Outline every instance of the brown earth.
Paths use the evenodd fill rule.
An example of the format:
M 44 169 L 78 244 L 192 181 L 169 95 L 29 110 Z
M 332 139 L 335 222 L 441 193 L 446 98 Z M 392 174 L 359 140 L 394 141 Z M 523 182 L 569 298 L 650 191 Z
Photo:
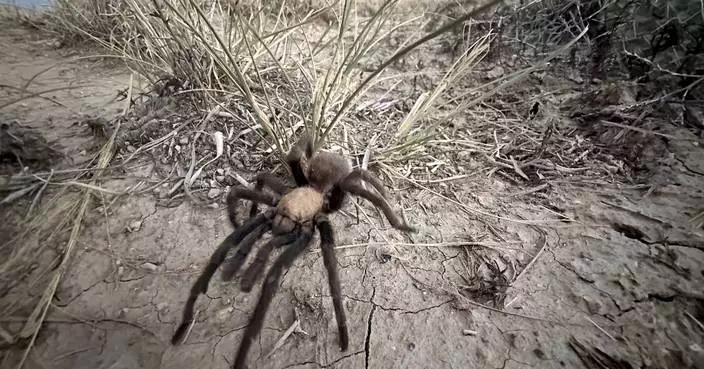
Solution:
M 633 367 L 704 368 L 704 228 L 691 220 L 704 209 L 704 152 L 701 139 L 690 130 L 665 123 L 661 132 L 676 137 L 645 153 L 652 166 L 648 186 L 551 183 L 546 192 L 530 193 L 497 177 L 470 176 L 434 191 L 410 186 L 397 191 L 407 216 L 420 230 L 409 237 L 393 230 L 366 205 L 361 206 L 371 218 L 334 215 L 340 273 L 351 335 L 350 350 L 340 353 L 327 279 L 316 241 L 285 275 L 259 338 L 249 354 L 250 368 L 578 368 L 586 367 L 570 345 L 571 337 L 631 363 Z M 232 359 L 259 292 L 241 293 L 235 284 L 213 279 L 208 295 L 199 299 L 197 321 L 184 345 L 172 347 L 169 342 L 190 287 L 215 246 L 231 231 L 222 199 L 213 206 L 195 206 L 186 202 L 171 208 L 158 206 L 153 195 L 140 195 L 121 200 L 109 209 L 92 209 L 68 274 L 64 277 L 26 368 L 226 368 Z M 0 38 L 0 73 L 6 84 L 19 85 L 53 65 L 31 83 L 44 89 L 86 84 L 76 90 L 58 91 L 51 97 L 68 108 L 38 98 L 8 107 L 1 113 L 43 134 L 50 142 L 59 143 L 68 157 L 80 164 L 95 146 L 87 127 L 75 124 L 85 115 L 110 118 L 125 106 L 115 100 L 117 91 L 127 87 L 128 75 L 123 68 L 75 58 L 28 31 L 3 27 Z M 298 317 L 301 327 L 268 356 L 277 341 Z M 11 333 L 20 317 L 7 317 L 0 325 Z M 106 186 L 125 186 L 137 180 L 124 179 Z M 354 215 L 354 206 L 349 201 L 345 209 Z M 144 167 L 131 175 L 143 175 Z M 468 246 L 472 241 L 485 246 Z

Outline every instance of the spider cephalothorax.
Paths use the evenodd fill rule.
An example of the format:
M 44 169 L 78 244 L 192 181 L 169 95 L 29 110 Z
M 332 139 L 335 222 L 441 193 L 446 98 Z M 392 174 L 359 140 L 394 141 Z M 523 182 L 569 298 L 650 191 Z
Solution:
M 253 340 L 261 329 L 266 312 L 278 287 L 283 270 L 289 267 L 311 241 L 316 228 L 320 234 L 323 259 L 327 272 L 338 328 L 340 346 L 343 351 L 347 349 L 349 340 L 334 250 L 334 232 L 327 215 L 341 209 L 347 192 L 365 198 L 383 211 L 393 227 L 406 231 L 414 231 L 402 217 L 398 217 L 388 203 L 383 185 L 380 180 L 364 169 L 354 169 L 345 157 L 329 152 L 314 152 L 310 139 L 306 135 L 289 152 L 287 160 L 297 186 L 293 188 L 271 174 L 257 174 L 254 190 L 243 187 L 233 188 L 228 195 L 228 216 L 235 229 L 214 252 L 205 268 L 193 286 L 183 312 L 183 318 L 172 339 L 172 345 L 181 342 L 193 320 L 195 302 L 198 296 L 207 292 L 208 284 L 218 267 L 223 263 L 222 280 L 231 280 L 239 271 L 257 240 L 269 230 L 273 237 L 260 247 L 248 268 L 242 273 L 240 287 L 242 291 L 248 292 L 261 274 L 272 251 L 276 248 L 286 248 L 267 273 L 259 300 L 244 335 L 232 368 L 243 368 L 248 350 Z M 253 202 L 250 212 L 250 218 L 240 226 L 236 215 L 239 199 L 245 199 Z M 265 212 L 258 214 L 258 203 L 271 206 Z M 361 181 L 369 183 L 377 192 L 366 189 Z M 226 261 L 228 250 L 236 248 L 234 255 Z M 264 192 L 265 185 L 272 192 Z

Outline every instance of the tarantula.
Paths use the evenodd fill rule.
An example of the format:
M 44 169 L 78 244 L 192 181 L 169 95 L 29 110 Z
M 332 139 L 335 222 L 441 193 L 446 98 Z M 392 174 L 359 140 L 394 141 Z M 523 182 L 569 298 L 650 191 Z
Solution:
M 314 152 L 310 137 L 306 135 L 293 146 L 286 158 L 296 184 L 295 188 L 291 188 L 282 180 L 271 174 L 258 174 L 254 188 L 234 187 L 227 196 L 228 217 L 235 229 L 216 249 L 202 273 L 193 285 L 184 308 L 182 321 L 171 339 L 174 346 L 180 342 L 193 321 L 195 303 L 198 296 L 207 292 L 208 284 L 218 267 L 223 263 L 222 280 L 231 280 L 242 266 L 256 241 L 270 230 L 273 237 L 259 249 L 252 262 L 242 275 L 240 290 L 248 293 L 262 272 L 271 252 L 276 248 L 286 248 L 266 274 L 260 297 L 243 337 L 232 368 L 243 368 L 247 353 L 254 339 L 261 329 L 266 312 L 278 288 L 283 270 L 289 267 L 308 245 L 312 239 L 316 228 L 320 234 L 322 254 L 328 278 L 338 329 L 340 349 L 347 351 L 349 339 L 334 248 L 334 232 L 327 215 L 340 210 L 348 193 L 365 198 L 381 209 L 394 228 L 408 232 L 415 232 L 414 228 L 408 225 L 405 219 L 396 215 L 387 201 L 382 181 L 364 169 L 353 169 L 349 161 L 341 155 L 325 151 Z M 236 208 L 240 200 L 252 200 L 249 219 L 240 226 L 236 218 Z M 259 215 L 258 204 L 265 204 L 271 207 Z M 227 252 L 236 247 L 236 253 L 226 262 Z M 362 180 L 371 185 L 377 192 L 364 188 Z M 266 185 L 273 193 L 263 192 Z

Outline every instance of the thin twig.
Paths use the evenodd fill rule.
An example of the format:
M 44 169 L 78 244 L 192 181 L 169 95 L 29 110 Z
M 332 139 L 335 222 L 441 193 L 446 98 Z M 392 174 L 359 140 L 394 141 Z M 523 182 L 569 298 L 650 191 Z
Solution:
M 37 203 L 42 194 L 50 182 L 54 174 L 54 170 L 52 168 L 51 171 L 47 179 L 44 183 L 44 184 L 37 193 L 34 198 L 26 214 L 25 219 L 29 217 Z
M 547 239 L 547 238 L 543 232 L 540 237 L 543 239 L 543 244 L 539 251 L 538 252 L 531 260 L 526 266 L 514 279 L 511 283 L 511 285 L 513 285 L 526 273 L 528 269 L 530 269 L 543 252 L 548 244 Z
M 614 341 L 618 341 L 613 336 L 601 327 L 589 317 L 585 316 L 585 319 L 589 321 L 593 325 L 600 331 L 603 333 L 612 340 Z
M 300 321 L 297 317 L 295 320 L 287 330 L 286 330 L 275 344 L 274 347 L 263 357 L 267 358 L 269 357 L 284 344 L 286 340 L 300 325 Z
M 703 332 L 704 330 L 704 324 L 697 319 L 693 316 L 687 311 L 684 312 L 684 314 L 696 323 Z

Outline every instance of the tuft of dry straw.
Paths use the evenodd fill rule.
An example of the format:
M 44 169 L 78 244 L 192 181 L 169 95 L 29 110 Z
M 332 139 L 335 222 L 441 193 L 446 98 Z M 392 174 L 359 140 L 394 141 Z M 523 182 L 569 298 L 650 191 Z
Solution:
M 74 219 L 72 228 L 69 239 L 63 253 L 60 264 L 56 269 L 48 285 L 20 333 L 20 337 L 31 337 L 21 359 L 16 368 L 21 369 L 23 366 L 31 350 L 51 304 L 51 301 L 63 276 L 67 270 L 72 252 L 78 241 L 83 220 L 88 209 L 97 178 L 97 175 L 86 189 L 80 202 L 79 210 Z M 103 169 L 107 168 L 112 158 L 114 150 L 113 150 L 116 133 L 119 129 L 119 124 L 118 127 L 108 141 L 101 150 L 99 159 L 97 165 L 99 169 Z

